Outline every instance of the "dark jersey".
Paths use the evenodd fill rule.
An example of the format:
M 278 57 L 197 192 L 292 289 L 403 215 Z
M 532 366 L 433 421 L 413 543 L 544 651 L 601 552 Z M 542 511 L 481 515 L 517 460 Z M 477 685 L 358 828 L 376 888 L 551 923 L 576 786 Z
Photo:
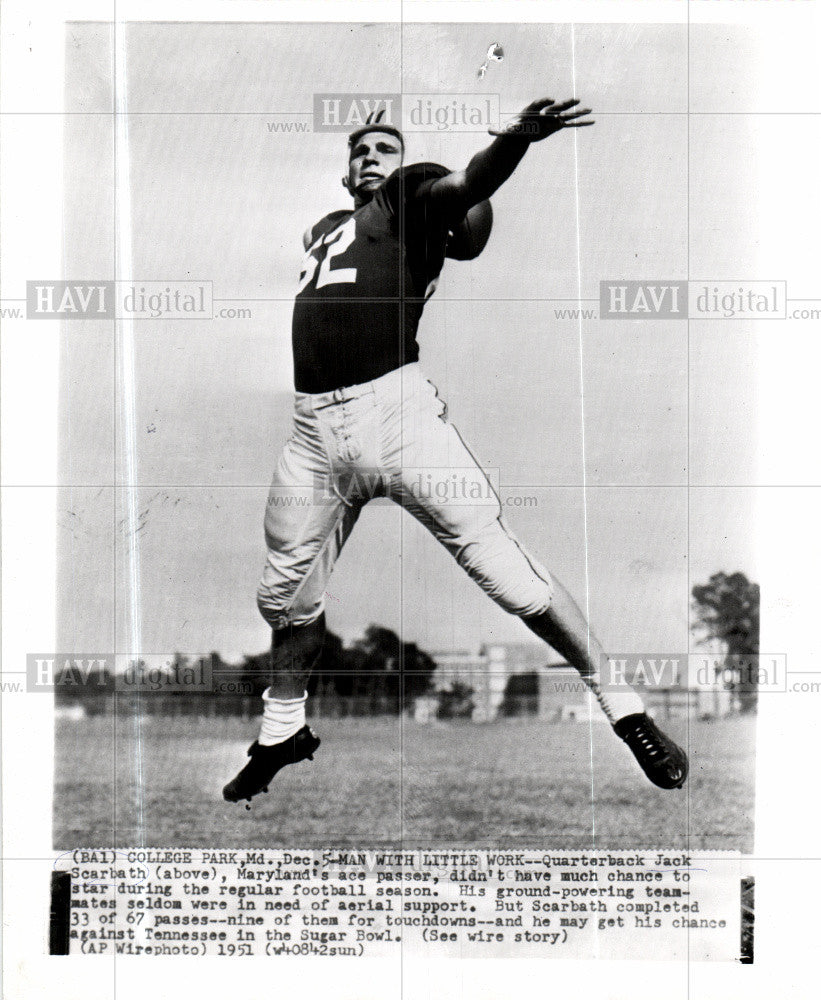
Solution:
M 418 359 L 417 327 L 427 298 L 432 292 L 444 262 L 449 225 L 427 196 L 432 181 L 450 172 L 437 164 L 417 164 L 394 171 L 367 204 L 355 210 L 332 212 L 313 227 L 294 306 L 292 332 L 296 391 L 316 393 L 369 381 Z

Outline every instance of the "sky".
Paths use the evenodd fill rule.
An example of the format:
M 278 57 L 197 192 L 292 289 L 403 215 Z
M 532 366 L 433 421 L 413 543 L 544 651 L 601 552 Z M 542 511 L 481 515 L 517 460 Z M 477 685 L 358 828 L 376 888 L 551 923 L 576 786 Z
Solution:
M 256 611 L 255 588 L 265 555 L 261 516 L 276 456 L 290 429 L 290 315 L 305 227 L 350 202 L 341 186 L 346 140 L 339 134 L 270 131 L 269 122 L 310 122 L 314 92 L 498 94 L 502 110 L 513 111 L 539 96 L 580 97 L 597 115 L 594 128 L 560 134 L 531 149 L 515 175 L 493 198 L 495 221 L 489 246 L 475 262 L 449 262 L 418 330 L 423 368 L 448 402 L 452 420 L 485 466 L 498 472 L 506 519 L 520 538 L 574 594 L 609 651 L 685 651 L 690 643 L 689 589 L 719 570 L 756 574 L 756 356 L 767 324 L 734 321 L 648 322 L 560 319 L 553 310 L 597 297 L 601 279 L 767 279 L 773 275 L 748 206 L 756 195 L 755 124 L 745 116 L 713 117 L 731 87 L 742 91 L 759 41 L 737 27 L 691 29 L 690 103 L 703 114 L 687 118 L 687 45 L 681 25 L 297 25 L 142 24 L 129 27 L 126 58 L 128 226 L 119 221 L 135 280 L 210 280 L 214 296 L 251 309 L 248 319 L 134 323 L 134 450 L 127 455 L 112 324 L 80 321 L 65 324 L 62 335 L 58 633 L 61 648 L 77 652 L 125 650 L 136 633 L 143 652 L 257 653 L 268 645 L 267 627 Z M 365 510 L 328 586 L 328 624 L 349 636 L 375 621 L 434 651 L 531 638 L 521 623 L 494 606 L 407 513 L 374 503 Z M 83 23 L 67 39 L 64 244 L 66 277 L 112 278 L 116 245 L 111 28 Z M 432 160 L 459 168 L 486 140 L 482 135 L 439 132 L 411 135 L 405 161 Z M 492 41 L 506 53 L 480 81 L 475 74 Z M 129 534 L 129 498 L 139 529 Z

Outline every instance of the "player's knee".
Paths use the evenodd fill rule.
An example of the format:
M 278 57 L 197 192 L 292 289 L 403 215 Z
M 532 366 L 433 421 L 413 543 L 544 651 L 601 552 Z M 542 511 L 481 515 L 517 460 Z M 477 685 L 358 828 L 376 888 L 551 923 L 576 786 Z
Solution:
M 257 606 L 263 618 L 275 631 L 290 626 L 304 626 L 316 621 L 324 613 L 324 596 L 317 596 L 294 594 L 294 589 L 286 586 L 274 586 L 262 579 L 257 592 Z
M 553 598 L 553 585 L 549 572 L 526 551 L 501 522 L 497 521 L 484 528 L 472 538 L 460 540 L 454 552 L 457 561 L 494 601 L 510 613 L 522 617 L 542 614 L 549 608 Z
M 515 576 L 491 576 L 485 588 L 490 597 L 505 610 L 520 617 L 538 616 L 547 611 L 551 604 L 553 597 L 552 581 L 546 571 L 529 568 L 525 571 L 517 570 Z
M 513 592 L 500 602 L 509 612 L 523 618 L 534 617 L 544 614 L 550 608 L 553 598 L 552 584 L 549 578 L 539 577 L 526 587 Z
M 304 625 L 317 620 L 324 610 L 324 578 L 312 561 L 309 553 L 290 553 L 275 549 L 269 549 L 257 593 L 257 605 L 262 616 L 274 631 L 287 625 Z
M 267 565 L 257 589 L 257 606 L 262 616 L 273 630 L 284 627 L 287 623 L 287 611 L 290 595 L 283 579 L 271 573 Z

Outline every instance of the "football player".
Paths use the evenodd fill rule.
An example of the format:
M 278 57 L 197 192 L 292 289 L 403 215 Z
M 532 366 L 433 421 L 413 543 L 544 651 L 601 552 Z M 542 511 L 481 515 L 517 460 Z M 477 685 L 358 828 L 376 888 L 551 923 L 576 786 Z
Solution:
M 252 800 L 283 766 L 311 757 L 321 742 L 305 723 L 306 682 L 321 653 L 325 630 L 324 597 L 331 570 L 365 503 L 374 496 L 390 496 L 424 524 L 486 593 L 577 668 L 620 738 L 627 743 L 647 777 L 662 789 L 682 788 L 688 773 L 687 755 L 655 725 L 633 688 L 607 689 L 600 678 L 604 652 L 572 597 L 518 541 L 502 518 L 500 504 L 481 468 L 447 417 L 445 404 L 419 370 L 416 334 L 420 317 L 447 257 L 466 259 L 479 254 L 489 236 L 491 215 L 488 199 L 511 175 L 531 145 L 564 130 L 594 124 L 576 99 L 558 103 L 546 98 L 531 103 L 461 170 L 453 171 L 432 163 L 405 165 L 402 132 L 376 117 L 350 135 L 345 187 L 353 199 L 353 208 L 328 214 L 304 235 L 305 255 L 293 312 L 292 337 L 296 388 L 294 427 L 277 465 L 264 518 L 268 553 L 258 593 L 259 610 L 272 628 L 272 676 L 265 693 L 260 735 L 248 750 L 249 762 L 223 790 L 226 801 Z M 417 488 L 420 468 L 447 482 L 450 469 L 468 476 L 490 503 L 446 503 L 436 491 Z

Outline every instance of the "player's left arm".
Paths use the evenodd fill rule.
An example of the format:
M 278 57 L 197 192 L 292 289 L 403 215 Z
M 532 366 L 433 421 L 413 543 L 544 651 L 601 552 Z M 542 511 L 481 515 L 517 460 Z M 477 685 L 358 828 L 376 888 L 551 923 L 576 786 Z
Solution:
M 469 208 L 490 197 L 510 177 L 532 143 L 540 141 L 565 128 L 577 128 L 594 124 L 593 119 L 581 120 L 591 113 L 589 108 L 577 109 L 579 101 L 574 99 L 558 103 L 548 98 L 542 98 L 531 103 L 500 129 L 489 129 L 490 134 L 495 137 L 493 142 L 474 156 L 464 170 L 453 172 L 431 184 L 429 197 L 440 203 L 448 216 L 460 219 Z

